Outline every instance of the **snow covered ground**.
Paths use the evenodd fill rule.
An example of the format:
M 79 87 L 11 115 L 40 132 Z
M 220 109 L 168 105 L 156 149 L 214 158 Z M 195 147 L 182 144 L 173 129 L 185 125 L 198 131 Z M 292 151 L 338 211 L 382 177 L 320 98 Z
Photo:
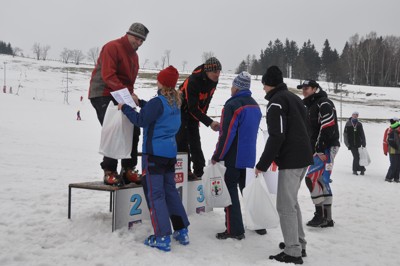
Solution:
M 271 229 L 262 237 L 247 229 L 244 241 L 216 240 L 215 233 L 224 231 L 224 214 L 222 209 L 216 209 L 211 213 L 189 216 L 191 245 L 183 246 L 173 243 L 171 253 L 166 253 L 144 246 L 143 241 L 152 231 L 150 223 L 145 222 L 132 230 L 122 229 L 111 233 L 111 214 L 108 210 L 109 197 L 105 192 L 74 190 L 74 206 L 72 220 L 67 219 L 68 184 L 86 181 L 100 181 L 102 174 L 99 164 L 101 157 L 97 152 L 100 139 L 100 127 L 93 109 L 87 97 L 91 66 L 83 66 L 86 70 L 76 70 L 74 65 L 68 65 L 68 104 L 66 104 L 65 88 L 67 84 L 66 65 L 56 62 L 46 62 L 0 55 L 0 62 L 6 61 L 7 93 L 0 93 L 0 163 L 2 171 L 0 190 L 0 265 L 210 265 L 283 265 L 268 259 L 269 255 L 279 253 L 278 243 L 282 240 L 280 228 Z M 307 249 L 308 257 L 304 259 L 305 265 L 382 265 L 389 266 L 400 265 L 398 253 L 400 242 L 400 211 L 399 198 L 400 184 L 383 182 L 390 161 L 382 153 L 382 139 L 384 130 L 388 125 L 388 119 L 399 114 L 400 89 L 356 86 L 347 85 L 348 94 L 343 96 L 343 117 L 349 117 L 353 110 L 358 110 L 366 132 L 367 145 L 372 161 L 364 176 L 355 176 L 351 174 L 352 155 L 343 145 L 337 156 L 332 178 L 332 187 L 334 195 L 333 216 L 336 223 L 334 228 L 319 229 L 306 227 Z M 222 75 L 209 114 L 217 116 L 229 95 L 233 75 Z M 305 184 L 301 188 L 299 197 L 304 223 L 313 216 L 314 207 Z M 201 126 L 204 151 L 207 159 L 211 157 L 218 135 L 208 128 Z M 154 81 L 139 78 L 136 92 L 141 98 L 150 99 L 156 92 Z M 259 78 L 252 83 L 253 94 L 265 113 L 266 102 Z M 264 148 L 261 133 L 258 140 L 258 153 Z M 298 84 L 299 80 L 285 80 L 291 88 Z M 339 95 L 331 95 L 335 102 L 339 113 Z M 76 111 L 81 110 L 82 121 L 76 121 Z M 0 77 L 4 71 L 4 64 L 0 64 Z M 386 122 L 376 122 L 371 119 L 386 119 Z M 13 88 L 13 94 L 8 93 L 10 84 Z M 264 118 L 260 127 L 266 129 Z M 325 89 L 330 85 L 322 83 Z M 0 83 L 5 82 L 1 76 Z

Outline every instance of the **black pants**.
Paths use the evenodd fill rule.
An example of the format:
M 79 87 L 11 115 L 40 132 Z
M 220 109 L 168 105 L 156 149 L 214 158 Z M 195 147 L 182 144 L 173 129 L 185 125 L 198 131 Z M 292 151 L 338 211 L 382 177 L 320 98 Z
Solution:
M 191 163 L 193 163 L 194 174 L 200 178 L 204 173 L 203 169 L 205 165 L 205 160 L 203 152 L 201 147 L 201 143 L 199 129 L 199 122 L 193 119 L 189 119 L 188 114 L 182 112 L 181 122 L 181 126 L 176 136 L 178 152 L 188 152 L 188 171 L 191 172 Z
M 386 179 L 390 180 L 399 181 L 400 169 L 400 154 L 389 154 L 390 162 L 390 166 L 387 174 Z
M 359 163 L 360 157 L 358 149 L 359 148 L 353 147 L 352 146 L 351 150 L 353 157 L 353 161 L 352 170 L 356 172 L 359 171 L 365 171 L 365 167 L 364 166 L 360 166 Z
M 121 159 L 121 166 L 124 168 L 134 168 L 137 164 L 138 149 L 138 145 L 140 133 L 140 128 L 134 125 L 134 131 L 132 144 L 131 159 Z M 92 106 L 95 108 L 99 122 L 102 126 L 104 119 L 105 115 L 109 102 L 112 101 L 116 104 L 118 103 L 110 96 L 106 96 L 102 97 L 98 97 L 90 99 Z M 103 160 L 100 164 L 102 169 L 110 170 L 113 171 L 117 171 L 118 160 L 104 156 Z
M 239 169 L 231 167 L 226 167 L 225 178 L 225 182 L 231 197 L 232 204 L 224 209 L 225 213 L 225 223 L 227 232 L 232 235 L 240 235 L 245 232 L 243 222 L 240 204 L 238 192 L 238 183 L 241 190 L 244 188 L 244 183 L 246 179 L 246 169 Z

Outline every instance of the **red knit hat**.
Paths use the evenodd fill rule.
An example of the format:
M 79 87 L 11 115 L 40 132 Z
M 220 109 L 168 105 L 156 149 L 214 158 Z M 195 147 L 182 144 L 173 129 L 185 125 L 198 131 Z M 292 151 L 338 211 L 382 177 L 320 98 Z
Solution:
M 172 65 L 160 71 L 157 77 L 157 80 L 163 85 L 169 88 L 175 88 L 176 85 L 179 77 L 179 74 L 176 68 L 175 69 Z

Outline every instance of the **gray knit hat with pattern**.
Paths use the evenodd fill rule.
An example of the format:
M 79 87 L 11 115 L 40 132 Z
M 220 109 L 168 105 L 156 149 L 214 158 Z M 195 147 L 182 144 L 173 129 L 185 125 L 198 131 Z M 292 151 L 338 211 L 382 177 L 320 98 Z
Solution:
M 212 58 L 207 59 L 205 63 L 204 64 L 204 71 L 207 72 L 211 72 L 215 71 L 222 70 L 222 66 L 219 60 L 215 57 L 210 57 Z
M 244 71 L 243 70 L 233 81 L 232 86 L 240 90 L 248 90 L 250 89 L 251 81 L 251 76 L 248 72 Z
M 139 23 L 133 23 L 130 27 L 128 31 L 126 33 L 137 37 L 145 41 L 148 33 L 149 33 L 149 31 L 143 24 Z

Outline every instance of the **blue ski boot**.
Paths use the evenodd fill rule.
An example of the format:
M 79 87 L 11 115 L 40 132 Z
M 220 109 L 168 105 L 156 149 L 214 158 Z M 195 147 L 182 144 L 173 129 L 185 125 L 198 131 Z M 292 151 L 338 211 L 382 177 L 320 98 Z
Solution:
M 144 242 L 145 245 L 156 248 L 163 251 L 168 252 L 171 250 L 171 240 L 169 235 L 161 237 L 153 235 L 150 235 Z
M 184 229 L 176 230 L 173 234 L 173 238 L 178 241 L 181 245 L 185 245 L 189 244 L 190 240 L 189 242 L 188 229 L 186 228 L 182 228 Z

